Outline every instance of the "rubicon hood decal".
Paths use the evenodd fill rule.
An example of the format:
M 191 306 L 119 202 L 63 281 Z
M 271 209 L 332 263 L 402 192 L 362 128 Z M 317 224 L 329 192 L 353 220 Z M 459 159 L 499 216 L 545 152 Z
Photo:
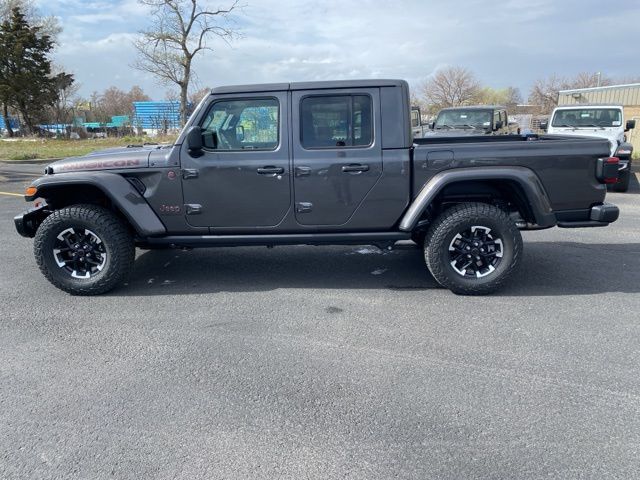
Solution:
M 92 153 L 85 156 L 66 159 L 55 162 L 50 165 L 47 170 L 53 173 L 59 173 L 75 171 L 88 171 L 139 168 L 148 167 L 149 161 L 150 149 L 132 149 L 113 149 L 105 151 Z
M 75 161 L 60 165 L 52 165 L 54 172 L 89 170 L 111 169 L 118 168 L 134 168 L 142 166 L 144 164 L 138 159 L 119 159 L 117 160 L 87 161 Z

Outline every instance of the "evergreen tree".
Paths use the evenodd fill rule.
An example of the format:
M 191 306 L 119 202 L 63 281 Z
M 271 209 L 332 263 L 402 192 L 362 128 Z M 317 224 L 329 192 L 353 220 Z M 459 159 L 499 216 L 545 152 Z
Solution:
M 25 133 L 33 133 L 37 124 L 46 108 L 55 103 L 58 97 L 60 83 L 73 82 L 73 76 L 63 72 L 56 75 L 51 74 L 51 62 L 48 56 L 53 47 L 51 36 L 41 33 L 41 27 L 30 25 L 19 8 L 13 8 L 10 16 L 0 26 L 0 101 L 3 106 L 3 115 L 8 126 L 7 112 L 9 108 L 17 109 L 22 119 L 22 126 Z

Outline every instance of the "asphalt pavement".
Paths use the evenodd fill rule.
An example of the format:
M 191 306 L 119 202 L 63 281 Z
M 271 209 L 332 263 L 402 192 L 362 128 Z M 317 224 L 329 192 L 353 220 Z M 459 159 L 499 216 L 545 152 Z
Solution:
M 140 251 L 129 284 L 101 297 L 72 297 L 52 287 L 38 271 L 32 252 L 32 240 L 17 236 L 11 218 L 29 205 L 16 195 L 43 166 L 0 165 L 0 479 L 321 479 L 640 478 L 640 189 L 635 181 L 630 193 L 608 195 L 608 200 L 621 206 L 621 220 L 606 228 L 526 232 L 524 267 L 504 290 L 490 297 L 460 297 L 438 287 L 428 273 L 419 250 L 411 248 L 382 253 L 374 247 L 326 247 L 226 248 L 189 251 Z

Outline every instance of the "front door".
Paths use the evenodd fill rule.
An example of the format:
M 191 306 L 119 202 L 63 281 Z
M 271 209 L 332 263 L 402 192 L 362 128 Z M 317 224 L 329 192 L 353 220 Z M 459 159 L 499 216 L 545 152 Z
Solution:
M 312 226 L 339 226 L 348 230 L 348 221 L 363 202 L 382 174 L 382 159 L 381 140 L 376 133 L 380 132 L 379 93 L 377 89 L 362 89 L 346 90 L 342 89 L 337 91 L 328 90 L 315 93 L 294 90 L 292 97 L 292 112 L 295 213 L 298 224 Z
M 286 92 L 278 93 L 274 92 L 262 95 L 232 95 L 213 99 L 200 125 L 203 130 L 204 151 L 200 157 L 190 156 L 184 144 L 181 153 L 181 163 L 183 171 L 183 190 L 186 218 L 191 226 L 221 228 L 271 227 L 280 223 L 289 209 L 291 201 L 290 182 L 290 164 L 288 138 L 288 98 Z

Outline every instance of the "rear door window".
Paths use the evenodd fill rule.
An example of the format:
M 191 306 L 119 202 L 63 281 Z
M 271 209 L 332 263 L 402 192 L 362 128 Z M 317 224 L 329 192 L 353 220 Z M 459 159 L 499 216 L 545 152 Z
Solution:
M 373 140 L 372 103 L 371 97 L 367 95 L 341 95 L 337 96 L 312 96 L 301 99 L 301 144 L 305 149 L 363 147 L 371 145 Z

